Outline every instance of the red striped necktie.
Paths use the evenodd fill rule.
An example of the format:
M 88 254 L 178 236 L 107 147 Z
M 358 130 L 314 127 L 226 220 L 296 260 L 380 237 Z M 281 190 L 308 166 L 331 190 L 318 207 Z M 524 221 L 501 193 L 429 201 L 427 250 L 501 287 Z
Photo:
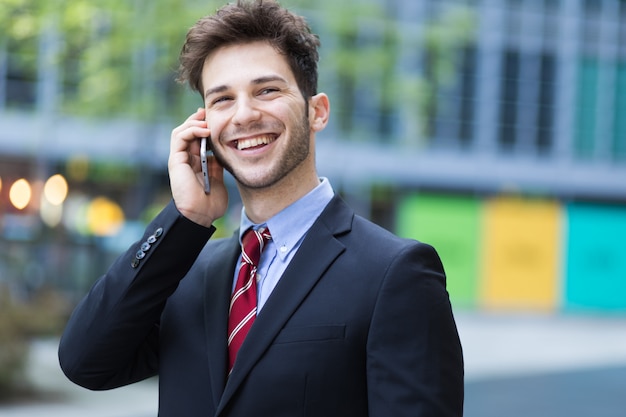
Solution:
M 262 228 L 258 230 L 249 229 L 245 232 L 242 239 L 242 256 L 236 284 L 231 298 L 228 328 L 229 374 L 232 370 L 238 351 L 255 319 L 257 310 L 257 300 L 256 273 L 261 253 L 271 237 L 269 230 Z

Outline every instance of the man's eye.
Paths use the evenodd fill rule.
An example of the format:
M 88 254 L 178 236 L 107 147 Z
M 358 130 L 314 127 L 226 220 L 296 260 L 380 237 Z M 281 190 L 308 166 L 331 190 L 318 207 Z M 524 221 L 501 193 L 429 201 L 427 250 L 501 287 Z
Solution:
M 277 92 L 279 91 L 279 89 L 271 87 L 267 88 L 266 88 L 260 91 L 261 95 L 265 95 Z
M 213 105 L 218 104 L 226 101 L 230 99 L 230 97 L 226 96 L 216 97 L 212 102 Z

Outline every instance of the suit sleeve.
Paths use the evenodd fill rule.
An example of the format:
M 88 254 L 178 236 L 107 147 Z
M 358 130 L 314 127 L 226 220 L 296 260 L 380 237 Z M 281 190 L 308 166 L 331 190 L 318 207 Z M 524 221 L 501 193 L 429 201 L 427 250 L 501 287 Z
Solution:
M 390 265 L 380 290 L 373 317 L 367 345 L 367 370 L 370 417 L 402 416 L 423 417 L 455 417 L 463 415 L 464 377 L 462 349 L 445 285 L 445 276 L 441 262 L 433 247 L 417 242 L 400 253 Z
M 59 357 L 61 368 L 69 379 L 79 385 L 94 390 L 110 389 L 135 382 L 155 375 L 158 370 L 158 344 L 159 320 L 167 299 L 176 289 L 180 281 L 186 274 L 215 229 L 202 227 L 183 217 L 171 202 L 147 228 L 143 238 L 117 259 L 104 276 L 100 278 L 74 310 L 63 333 L 59 347 Z

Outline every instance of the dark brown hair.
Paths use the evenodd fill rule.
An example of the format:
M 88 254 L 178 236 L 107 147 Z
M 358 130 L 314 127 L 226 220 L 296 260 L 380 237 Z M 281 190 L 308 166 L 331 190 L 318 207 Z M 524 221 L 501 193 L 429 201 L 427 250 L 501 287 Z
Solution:
M 270 0 L 261 0 L 249 1 L 239 0 L 234 4 L 225 5 L 214 14 L 200 19 L 188 32 L 179 57 L 180 62 L 178 82 L 188 82 L 191 88 L 203 95 L 201 73 L 206 57 L 218 48 L 228 45 L 258 41 L 266 41 L 285 56 L 305 100 L 317 93 L 317 83 L 318 79 L 317 64 L 319 58 L 318 49 L 320 45 L 318 37 L 312 33 L 305 19 L 281 7 L 277 2 Z

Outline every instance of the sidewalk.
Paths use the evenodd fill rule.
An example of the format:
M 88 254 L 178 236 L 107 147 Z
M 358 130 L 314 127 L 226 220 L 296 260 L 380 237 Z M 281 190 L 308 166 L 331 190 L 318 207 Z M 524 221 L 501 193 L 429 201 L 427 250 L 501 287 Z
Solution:
M 59 367 L 57 354 L 58 340 L 45 340 L 32 343 L 28 372 L 28 376 L 36 388 L 43 393 L 51 394 L 52 400 L 29 403 L 5 405 L 0 405 L 0 417 L 156 417 L 158 405 L 158 390 L 156 380 L 150 380 L 118 389 L 109 391 L 93 392 L 75 385 L 66 379 Z
M 529 416 L 570 417 L 614 417 L 626 415 L 626 349 L 626 316 L 585 316 L 501 315 L 459 312 L 456 317 L 464 349 L 466 376 L 466 417 L 525 417 Z M 58 366 L 56 339 L 33 343 L 28 374 L 37 387 L 46 392 L 59 394 L 58 400 L 29 404 L 0 405 L 0 417 L 155 417 L 157 413 L 157 382 L 153 380 L 106 392 L 91 392 L 76 386 L 65 379 Z
M 487 314 L 462 312 L 456 314 L 457 325 L 463 346 L 467 382 L 509 376 L 524 376 L 543 373 L 626 365 L 626 315 L 573 315 Z
M 460 314 L 457 321 L 464 348 L 466 366 L 465 417 L 626 417 L 626 316 L 493 316 Z

